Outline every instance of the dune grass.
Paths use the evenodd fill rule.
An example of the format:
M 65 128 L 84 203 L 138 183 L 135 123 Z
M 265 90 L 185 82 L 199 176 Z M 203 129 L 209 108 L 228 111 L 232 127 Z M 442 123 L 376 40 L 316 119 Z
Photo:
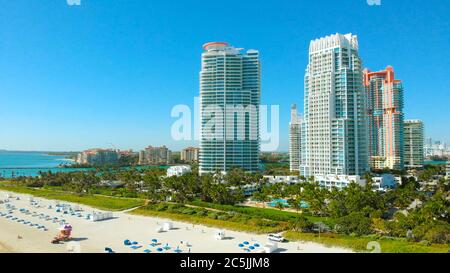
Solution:
M 111 197 L 99 195 L 93 195 L 87 194 L 81 195 L 73 193 L 44 189 L 38 189 L 19 186 L 11 185 L 4 183 L 0 183 L 0 190 L 3 190 L 18 193 L 24 194 L 28 194 L 36 197 L 40 197 L 48 199 L 64 201 L 76 203 L 85 205 L 93 207 L 99 209 L 115 211 L 127 210 L 133 208 L 144 205 L 145 201 L 143 199 L 131 198 L 123 198 Z
M 376 237 L 371 236 L 363 237 L 357 237 L 342 235 L 331 233 L 327 233 L 319 235 L 315 233 L 303 233 L 291 231 L 288 231 L 283 234 L 288 240 L 295 241 L 303 241 L 320 243 L 332 247 L 339 247 L 348 248 L 358 252 L 372 252 L 374 248 L 368 248 L 368 244 L 371 242 L 375 242 L 379 243 L 382 253 L 446 253 L 450 250 L 450 246 L 445 244 L 434 244 L 428 245 L 416 242 L 410 242 L 404 239 Z

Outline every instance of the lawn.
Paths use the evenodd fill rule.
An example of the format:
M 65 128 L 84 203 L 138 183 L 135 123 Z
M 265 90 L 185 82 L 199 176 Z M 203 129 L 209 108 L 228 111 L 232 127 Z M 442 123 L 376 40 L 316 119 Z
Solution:
M 409 242 L 404 239 L 390 238 L 378 238 L 373 236 L 361 237 L 356 237 L 331 233 L 328 233 L 319 235 L 314 233 L 303 233 L 291 231 L 288 231 L 283 234 L 288 240 L 295 241 L 310 241 L 326 245 L 332 247 L 332 246 L 348 248 L 358 252 L 372 252 L 372 248 L 366 248 L 370 242 L 376 242 L 380 244 L 382 254 L 383 253 L 446 253 L 450 250 L 450 246 L 445 244 L 434 244 L 428 245 L 415 242 Z
M 257 216 L 262 218 L 276 221 L 280 221 L 289 222 L 290 220 L 294 220 L 299 217 L 298 213 L 268 208 L 259 208 L 246 206 L 230 205 L 221 205 L 197 200 L 189 203 L 190 205 L 224 211 L 230 212 L 234 212 L 248 215 Z M 313 223 L 318 222 L 322 222 L 330 227 L 334 227 L 336 221 L 332 218 L 326 217 L 320 217 L 302 214 L 307 218 Z
M 88 194 L 84 195 L 80 195 L 72 193 L 60 191 L 44 189 L 38 189 L 19 186 L 8 185 L 4 183 L 0 183 L 0 190 L 2 190 L 24 194 L 27 194 L 48 199 L 58 200 L 76 203 L 85 205 L 100 209 L 107 210 L 118 211 L 125 210 L 144 205 L 145 201 L 143 199 L 129 198 L 123 198 L 111 197 L 99 195 L 92 195 Z
M 160 217 L 195 224 L 201 224 L 207 226 L 221 228 L 225 228 L 230 230 L 251 232 L 258 233 L 269 233 L 282 231 L 287 229 L 288 227 L 287 223 L 283 222 L 268 220 L 255 216 L 246 215 L 230 212 L 216 212 L 201 208 L 194 208 L 176 204 L 161 203 L 156 205 L 150 205 L 138 208 L 129 213 L 146 216 Z

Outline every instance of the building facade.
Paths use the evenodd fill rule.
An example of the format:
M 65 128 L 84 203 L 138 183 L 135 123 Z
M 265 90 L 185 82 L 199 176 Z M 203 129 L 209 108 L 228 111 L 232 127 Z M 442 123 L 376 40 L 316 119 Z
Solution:
M 166 146 L 158 147 L 157 147 L 150 146 L 139 152 L 139 165 L 167 165 L 172 163 L 171 156 L 171 152 Z
M 291 121 L 289 125 L 289 145 L 290 167 L 290 172 L 300 171 L 300 167 L 301 145 L 301 127 L 302 117 L 298 115 L 297 106 L 293 105 L 291 109 Z
M 418 120 L 406 120 L 404 123 L 404 157 L 405 167 L 410 168 L 418 168 L 423 167 L 424 163 L 424 125 L 422 121 Z
M 182 165 L 178 166 L 173 166 L 167 169 L 167 177 L 172 177 L 174 176 L 179 177 L 192 172 L 191 167 L 188 165 Z
M 198 162 L 199 158 L 199 148 L 191 147 L 187 147 L 189 148 L 182 149 L 180 157 L 181 161 L 188 163 L 191 163 Z
M 400 80 L 395 79 L 394 70 L 392 67 L 388 66 L 384 71 L 372 72 L 368 70 L 364 70 L 364 83 L 366 91 L 367 103 L 369 152 L 371 169 L 388 169 L 403 170 L 404 166 L 403 152 L 404 146 L 404 115 L 403 111 L 404 103 L 403 86 Z
M 351 34 L 336 34 L 312 41 L 309 50 L 309 62 L 305 76 L 304 109 L 304 116 L 301 128 L 301 156 L 300 173 L 307 177 L 319 175 L 363 175 L 369 170 L 368 153 L 366 106 L 361 60 L 358 54 L 358 42 L 357 37 Z
M 204 45 L 200 76 L 200 100 L 201 130 L 199 164 L 200 174 L 217 172 L 215 171 L 226 172 L 234 168 L 240 168 L 251 172 L 259 170 L 260 137 L 259 132 L 259 112 L 261 85 L 260 80 L 260 68 L 259 51 L 249 50 L 244 54 L 241 49 L 235 48 L 226 43 L 220 42 L 212 42 Z
M 81 164 L 94 165 L 98 165 L 113 164 L 118 162 L 120 158 L 120 154 L 119 151 L 114 150 L 110 149 L 90 149 L 82 152 L 78 154 L 77 158 L 76 163 Z
M 315 178 L 315 182 L 316 182 L 322 187 L 330 190 L 334 188 L 341 189 L 348 187 L 351 183 L 355 183 L 359 185 L 364 186 L 367 182 L 358 175 L 317 175 L 313 178 Z

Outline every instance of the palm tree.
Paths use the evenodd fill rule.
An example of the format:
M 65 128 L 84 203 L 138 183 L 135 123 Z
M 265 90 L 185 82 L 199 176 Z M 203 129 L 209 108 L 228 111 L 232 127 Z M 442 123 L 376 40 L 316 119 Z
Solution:
M 284 209 L 284 204 L 280 202 L 277 202 L 275 206 L 275 207 L 281 211 Z

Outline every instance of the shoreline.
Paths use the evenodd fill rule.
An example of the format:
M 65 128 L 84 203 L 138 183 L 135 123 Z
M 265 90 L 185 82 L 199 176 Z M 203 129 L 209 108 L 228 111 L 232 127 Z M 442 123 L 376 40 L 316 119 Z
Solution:
M 29 195 L 21 194 L 0 190 L 0 199 L 4 198 L 5 194 L 9 193 L 20 200 L 10 199 L 11 204 L 18 208 L 26 208 L 38 215 L 43 213 L 52 217 L 64 218 L 74 227 L 73 232 L 74 241 L 69 244 L 78 244 L 82 253 L 103 253 L 106 246 L 119 253 L 142 253 L 147 249 L 155 253 L 156 249 L 149 246 L 151 238 L 155 238 L 164 246 L 168 243 L 172 249 L 164 252 L 171 253 L 178 247 L 184 252 L 201 253 L 243 253 L 242 249 L 237 246 L 244 241 L 257 243 L 263 246 L 267 241 L 266 235 L 235 231 L 225 230 L 226 240 L 214 240 L 214 235 L 218 228 L 209 227 L 199 224 L 193 224 L 162 218 L 130 214 L 125 211 L 113 213 L 114 219 L 97 222 L 92 222 L 79 217 L 57 213 L 48 207 L 58 201 L 35 197 L 33 199 L 39 203 L 41 207 L 31 206 L 28 201 Z M 25 215 L 16 210 L 13 216 L 46 226 L 48 230 L 44 231 L 0 217 L 0 244 L 3 252 L 50 253 L 68 253 L 68 243 L 54 245 L 49 242 L 56 235 L 59 224 L 52 223 L 29 215 Z M 341 247 L 330 247 L 314 242 L 288 242 L 279 244 L 279 253 L 352 253 L 352 250 Z M 73 204 L 69 202 L 58 202 L 83 208 L 83 214 L 98 210 L 85 205 Z M 175 229 L 164 232 L 158 232 L 157 228 L 168 222 L 172 222 Z M 123 244 L 124 240 L 130 240 L 139 242 L 140 248 L 133 250 Z M 4 212 L 3 205 L 0 205 L 0 211 Z

